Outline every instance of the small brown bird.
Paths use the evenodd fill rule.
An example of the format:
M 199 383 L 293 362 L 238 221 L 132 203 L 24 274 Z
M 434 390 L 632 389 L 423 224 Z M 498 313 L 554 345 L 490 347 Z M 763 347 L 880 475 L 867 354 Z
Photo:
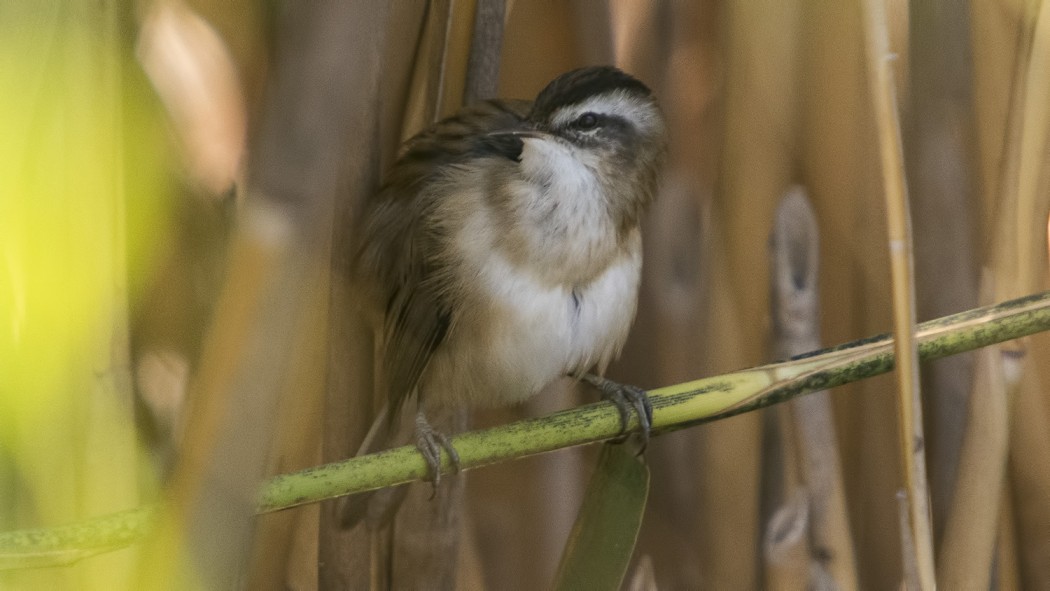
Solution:
M 424 413 L 427 408 L 507 405 L 527 399 L 561 376 L 574 376 L 594 385 L 619 408 L 624 431 L 632 411 L 638 415 L 643 437 L 648 437 L 652 411 L 644 391 L 598 377 L 621 350 L 635 314 L 642 256 L 639 219 L 653 197 L 667 140 L 663 117 L 649 89 L 637 79 L 613 67 L 588 67 L 562 74 L 541 91 L 534 102 L 492 100 L 468 107 L 410 139 L 382 187 L 360 212 L 352 280 L 375 331 L 379 361 L 377 385 L 386 395 L 391 420 L 413 397 L 417 403 L 416 442 L 437 481 L 442 447 L 457 465 L 458 457 L 446 438 L 429 426 Z

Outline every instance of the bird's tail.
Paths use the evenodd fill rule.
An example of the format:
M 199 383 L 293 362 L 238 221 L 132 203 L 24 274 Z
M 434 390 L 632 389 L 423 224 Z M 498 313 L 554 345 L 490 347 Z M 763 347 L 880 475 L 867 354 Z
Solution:
M 340 501 L 340 524 L 345 529 L 351 529 L 363 521 L 371 528 L 381 526 L 389 522 L 403 501 L 408 490 L 406 485 L 349 495 Z M 400 412 L 391 421 L 389 404 L 385 404 L 378 414 L 356 453 L 355 457 L 406 444 L 412 441 L 414 425 L 410 421 L 403 420 L 406 413 Z

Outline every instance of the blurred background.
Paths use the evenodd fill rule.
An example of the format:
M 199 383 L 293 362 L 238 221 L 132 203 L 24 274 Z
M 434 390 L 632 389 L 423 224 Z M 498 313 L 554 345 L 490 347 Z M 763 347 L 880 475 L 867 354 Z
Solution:
M 402 588 L 531 589 L 549 587 L 593 464 L 594 446 L 494 466 L 449 479 L 435 504 L 426 485 L 414 485 L 404 512 L 386 533 L 339 529 L 334 501 L 253 518 L 255 489 L 262 478 L 352 456 L 372 420 L 371 351 L 345 286 L 350 220 L 396 158 L 399 143 L 468 102 L 488 97 L 531 98 L 555 75 L 581 65 L 614 63 L 653 87 L 670 124 L 671 148 L 660 194 L 645 220 L 645 266 L 638 320 L 611 377 L 649 389 L 697 379 L 892 330 L 885 204 L 859 1 L 430 0 L 287 3 L 258 0 L 9 0 L 0 7 L 0 502 L 0 530 L 66 523 L 167 498 L 172 508 L 146 543 L 64 567 L 0 573 L 0 588 L 222 588 L 281 589 Z M 653 478 L 626 589 L 890 589 L 903 581 L 896 383 L 886 375 L 780 406 L 655 438 L 645 454 Z M 1050 12 L 1037 0 L 887 2 L 885 6 L 914 232 L 914 278 L 919 321 L 1048 289 L 1046 235 L 1050 148 Z M 1050 337 L 1043 335 L 980 352 L 922 366 L 925 443 L 938 580 L 943 588 L 1050 589 Z M 805 236 L 811 323 L 803 340 L 784 341 L 770 251 L 782 198 L 802 195 L 804 215 L 783 222 Z M 494 425 L 594 400 L 592 393 L 553 390 L 522 407 L 475 413 L 471 426 Z

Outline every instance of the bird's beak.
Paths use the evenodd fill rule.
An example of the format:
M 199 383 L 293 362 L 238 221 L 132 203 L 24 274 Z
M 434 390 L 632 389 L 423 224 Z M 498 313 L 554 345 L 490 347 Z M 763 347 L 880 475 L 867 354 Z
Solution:
M 486 134 L 491 137 L 495 136 L 514 137 L 523 139 L 536 138 L 542 138 L 545 134 L 537 131 L 529 130 L 507 130 L 503 131 L 497 131 Z
M 527 139 L 539 139 L 547 136 L 534 130 L 511 130 L 492 131 L 485 134 L 481 143 L 490 153 L 502 156 L 516 162 L 521 162 L 521 156 Z

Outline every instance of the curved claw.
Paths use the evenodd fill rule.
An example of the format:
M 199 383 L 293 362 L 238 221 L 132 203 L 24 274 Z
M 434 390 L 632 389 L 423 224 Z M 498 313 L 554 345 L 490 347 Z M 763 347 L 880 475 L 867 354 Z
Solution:
M 449 438 L 444 434 L 432 428 L 422 412 L 418 412 L 416 418 L 416 445 L 428 466 L 428 474 L 427 479 L 431 481 L 433 485 L 432 497 L 436 492 L 441 476 L 441 452 L 443 448 L 449 456 L 451 465 L 456 473 L 460 471 L 460 458 Z
M 612 441 L 619 443 L 627 439 L 628 435 L 627 431 L 631 414 L 635 414 L 638 418 L 641 442 L 639 454 L 643 453 L 648 443 L 652 424 L 652 406 L 646 391 L 634 386 L 622 384 L 595 375 L 587 374 L 581 378 L 596 388 L 601 392 L 602 398 L 611 401 L 617 408 L 620 415 L 620 436 Z

